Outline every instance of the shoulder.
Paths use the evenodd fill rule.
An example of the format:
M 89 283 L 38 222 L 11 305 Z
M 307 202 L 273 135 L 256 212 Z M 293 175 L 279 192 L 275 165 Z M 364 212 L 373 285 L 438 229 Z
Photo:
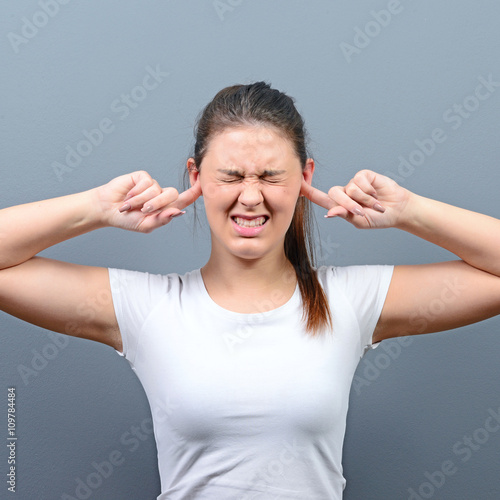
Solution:
M 344 324 L 347 318 L 354 317 L 362 336 L 362 346 L 369 345 L 371 341 L 371 337 L 382 310 L 388 291 L 392 277 L 394 266 L 390 265 L 354 265 L 350 266 L 323 266 L 317 269 L 317 276 L 328 298 L 334 320 L 339 324 Z M 348 327 L 353 326 L 349 322 Z
M 352 307 L 364 309 L 373 307 L 380 302 L 384 300 L 387 294 L 393 274 L 394 266 L 390 265 L 352 265 L 350 266 L 322 266 L 317 269 L 317 277 L 329 300 L 331 305 L 335 303 L 339 304 L 340 297 L 343 297 Z
M 196 284 L 198 270 L 189 271 L 184 274 L 175 273 L 161 274 L 132 270 L 113 268 L 108 268 L 111 288 L 113 295 L 122 292 L 127 292 L 142 293 L 150 296 L 161 295 L 176 290 L 180 291 Z
M 316 273 L 319 280 L 323 287 L 338 287 L 346 289 L 354 287 L 360 287 L 365 288 L 377 282 L 386 281 L 390 281 L 394 269 L 394 265 L 351 265 L 347 266 L 322 266 L 316 269 Z

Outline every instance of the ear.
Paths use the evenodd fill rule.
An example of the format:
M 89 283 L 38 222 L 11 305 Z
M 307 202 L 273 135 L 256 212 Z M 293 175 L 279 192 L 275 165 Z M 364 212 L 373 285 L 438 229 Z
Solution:
M 305 184 L 311 185 L 312 183 L 312 179 L 315 167 L 314 159 L 310 158 L 306 160 L 306 164 L 302 172 L 302 183 L 307 183 Z M 301 188 L 300 196 L 304 196 L 304 194 Z
M 190 185 L 192 186 L 198 181 L 200 173 L 195 163 L 194 158 L 189 158 L 187 161 L 187 169 L 189 173 Z

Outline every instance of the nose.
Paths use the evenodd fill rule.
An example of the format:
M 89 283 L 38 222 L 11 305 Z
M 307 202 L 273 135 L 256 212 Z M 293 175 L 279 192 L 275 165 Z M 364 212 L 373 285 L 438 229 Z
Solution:
M 263 202 L 263 198 L 261 188 L 258 182 L 242 182 L 242 188 L 238 200 L 244 205 L 248 207 L 253 207 L 258 205 Z

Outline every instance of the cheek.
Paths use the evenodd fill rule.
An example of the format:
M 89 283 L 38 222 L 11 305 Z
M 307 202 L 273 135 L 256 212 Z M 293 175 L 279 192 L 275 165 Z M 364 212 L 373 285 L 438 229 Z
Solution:
M 233 205 L 238 196 L 239 191 L 237 190 L 235 185 L 221 185 L 216 182 L 208 182 L 201 185 L 204 205 L 207 218 L 209 222 L 215 218 L 225 214 L 229 206 Z
M 289 186 L 276 186 L 271 185 L 263 187 L 262 192 L 267 203 L 274 209 L 281 212 L 285 212 L 294 211 L 299 192 L 295 189 Z
M 222 184 L 213 181 L 209 181 L 201 184 L 202 195 L 206 201 L 211 202 L 238 196 L 239 192 L 236 184 Z

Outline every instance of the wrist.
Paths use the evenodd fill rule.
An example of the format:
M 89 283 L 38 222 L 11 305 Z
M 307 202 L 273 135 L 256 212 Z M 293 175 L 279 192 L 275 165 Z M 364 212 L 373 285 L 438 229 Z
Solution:
M 82 224 L 89 227 L 91 230 L 110 226 L 111 225 L 107 219 L 105 211 L 102 206 L 101 200 L 99 194 L 99 188 L 94 188 L 80 193 L 83 204 L 83 216 Z
M 414 233 L 416 229 L 422 226 L 423 220 L 422 216 L 425 212 L 425 209 L 427 198 L 421 196 L 407 190 L 408 195 L 405 204 L 398 217 L 395 227 L 399 229 Z

